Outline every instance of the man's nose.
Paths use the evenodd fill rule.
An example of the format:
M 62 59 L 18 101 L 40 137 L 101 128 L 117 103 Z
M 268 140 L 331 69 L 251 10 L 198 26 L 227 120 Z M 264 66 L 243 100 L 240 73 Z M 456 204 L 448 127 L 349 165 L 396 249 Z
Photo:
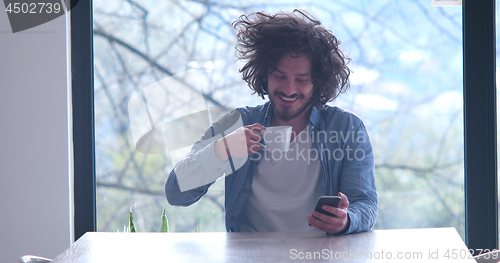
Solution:
M 293 80 L 287 80 L 284 84 L 282 91 L 285 95 L 290 96 L 296 93 L 297 89 L 296 88 L 295 82 L 294 84 Z

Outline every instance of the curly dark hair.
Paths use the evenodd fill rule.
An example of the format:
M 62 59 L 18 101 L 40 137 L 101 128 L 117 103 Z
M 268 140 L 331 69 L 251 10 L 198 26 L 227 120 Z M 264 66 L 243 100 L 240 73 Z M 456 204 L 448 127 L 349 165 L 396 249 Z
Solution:
M 238 32 L 237 36 L 238 42 L 236 49 L 238 59 L 248 61 L 240 70 L 243 78 L 252 90 L 263 98 L 268 94 L 267 83 L 267 77 L 275 68 L 277 63 L 286 52 L 305 53 L 311 61 L 311 74 L 314 90 L 310 103 L 319 106 L 333 100 L 339 95 L 349 89 L 349 76 L 351 71 L 347 66 L 350 60 L 339 48 L 340 41 L 328 30 L 321 26 L 321 22 L 315 19 L 310 15 L 303 11 L 295 9 L 292 13 L 279 13 L 272 15 L 260 12 L 240 16 L 232 25 Z

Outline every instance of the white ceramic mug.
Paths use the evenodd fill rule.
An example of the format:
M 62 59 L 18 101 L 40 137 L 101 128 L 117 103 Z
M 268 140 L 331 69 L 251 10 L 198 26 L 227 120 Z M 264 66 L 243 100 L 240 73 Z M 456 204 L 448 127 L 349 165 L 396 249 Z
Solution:
M 265 144 L 265 149 L 272 152 L 272 151 L 277 150 L 284 152 L 288 151 L 289 149 L 292 131 L 292 126 L 273 126 L 271 127 L 267 127 L 266 130 L 262 130 L 262 134 Z

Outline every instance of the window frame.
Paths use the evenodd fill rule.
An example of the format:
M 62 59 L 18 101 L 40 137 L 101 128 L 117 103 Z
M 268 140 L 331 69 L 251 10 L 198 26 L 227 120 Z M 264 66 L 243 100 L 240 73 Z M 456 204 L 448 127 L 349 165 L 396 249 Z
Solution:
M 76 240 L 89 231 L 96 231 L 97 227 L 96 200 L 95 140 L 94 117 L 93 54 L 93 39 L 92 0 L 81 0 L 72 7 L 70 15 L 71 41 L 71 66 L 73 141 L 73 161 L 74 177 L 73 181 L 74 218 L 74 236 Z
M 464 163 L 465 217 L 466 231 L 465 242 L 469 249 L 498 249 L 498 196 L 497 189 L 496 98 L 495 75 L 496 67 L 495 0 L 477 0 L 475 1 L 463 1 L 463 43 L 464 107 Z M 93 43 L 92 0 L 81 0 L 71 9 L 71 55 L 74 165 L 74 231 L 75 241 L 87 231 L 96 231 L 96 181 L 94 139 L 93 62 Z
M 465 242 L 470 249 L 498 249 L 498 204 L 497 181 L 497 139 L 495 70 L 496 72 L 495 0 L 482 0 L 478 1 L 463 1 L 463 21 L 464 109 L 464 159 L 465 179 L 464 183 L 465 193 L 465 221 L 466 225 L 465 234 Z

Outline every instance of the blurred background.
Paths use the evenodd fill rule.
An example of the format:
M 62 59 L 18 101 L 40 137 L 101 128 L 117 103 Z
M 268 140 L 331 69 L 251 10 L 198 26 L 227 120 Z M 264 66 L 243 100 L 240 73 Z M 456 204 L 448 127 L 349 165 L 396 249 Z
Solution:
M 171 231 L 180 232 L 207 231 L 225 231 L 223 214 L 224 200 L 224 180 L 218 180 L 204 197 L 190 207 L 171 207 L 165 199 L 164 184 L 175 162 L 185 154 L 189 147 L 173 146 L 167 142 L 163 154 L 144 153 L 136 150 L 137 135 L 132 132 L 129 102 L 135 98 L 147 98 L 145 91 L 167 79 L 175 78 L 181 85 L 174 92 L 165 85 L 160 98 L 166 102 L 160 106 L 144 103 L 162 114 L 161 122 L 166 122 L 216 106 L 229 108 L 261 104 L 265 102 L 248 88 L 238 71 L 242 64 L 235 56 L 236 33 L 230 24 L 241 15 L 259 11 L 271 13 L 301 9 L 315 17 L 342 42 L 341 48 L 352 60 L 349 65 L 352 70 L 350 91 L 330 103 L 355 113 L 363 119 L 371 137 L 375 153 L 375 173 L 379 199 L 379 213 L 375 229 L 440 227 L 455 227 L 464 238 L 463 100 L 462 33 L 462 7 L 433 7 L 430 0 L 401 0 L 311 1 L 276 1 L 136 0 L 94 0 L 95 143 L 97 178 L 97 231 L 123 231 L 128 224 L 128 212 L 132 207 L 137 231 L 159 231 L 162 210 L 166 209 Z M 163 138 L 174 142 L 177 137 L 168 132 Z M 182 76 L 196 71 L 197 81 Z

